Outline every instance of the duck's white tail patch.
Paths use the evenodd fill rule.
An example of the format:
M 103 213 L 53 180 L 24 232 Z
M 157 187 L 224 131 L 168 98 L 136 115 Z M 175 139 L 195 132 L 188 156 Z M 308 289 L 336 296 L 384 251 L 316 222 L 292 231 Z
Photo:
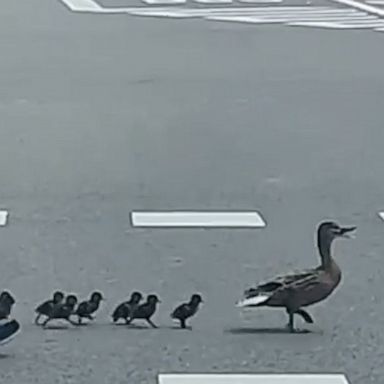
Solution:
M 259 295 L 257 296 L 256 296 L 238 301 L 236 304 L 237 307 L 251 307 L 256 306 L 261 304 L 269 299 L 269 296 L 265 295 Z

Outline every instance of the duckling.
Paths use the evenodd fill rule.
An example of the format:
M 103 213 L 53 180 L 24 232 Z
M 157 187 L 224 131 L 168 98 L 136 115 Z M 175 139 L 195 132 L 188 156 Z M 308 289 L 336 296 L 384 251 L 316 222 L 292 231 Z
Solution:
M 143 297 L 141 293 L 137 291 L 136 291 L 131 294 L 131 296 L 129 300 L 118 305 L 114 311 L 112 315 L 113 322 L 115 323 L 120 319 L 124 319 L 127 324 L 128 320 L 128 319 L 131 312 L 135 310 L 139 304 Z
M 35 324 L 38 325 L 42 325 L 40 324 L 39 323 L 39 319 L 43 316 L 49 316 L 54 306 L 63 302 L 64 298 L 64 293 L 61 291 L 55 291 L 51 300 L 48 300 L 39 305 L 35 310 L 37 314 L 36 318 L 35 319 Z
M 47 318 L 41 325 L 45 328 L 50 321 L 56 319 L 62 319 L 67 321 L 73 325 L 77 325 L 77 323 L 75 323 L 71 320 L 70 316 L 74 314 L 74 309 L 78 301 L 77 297 L 74 295 L 68 295 L 66 298 L 64 303 L 60 303 L 53 306 L 51 311 L 47 317 Z
M 100 305 L 100 302 L 104 300 L 102 293 L 96 291 L 91 294 L 90 300 L 81 302 L 78 306 L 74 314 L 76 314 L 78 318 L 78 324 L 81 325 L 83 320 L 81 319 L 86 318 L 90 320 L 94 320 L 94 317 L 91 315 L 98 310 Z
M 191 297 L 190 301 L 188 303 L 184 303 L 178 306 L 171 314 L 171 318 L 175 320 L 179 320 L 181 329 L 182 328 L 187 328 L 186 324 L 186 320 L 196 314 L 197 310 L 198 310 L 199 304 L 203 302 L 202 298 L 200 294 L 193 294 Z
M 0 295 L 0 320 L 8 319 L 11 313 L 12 308 L 16 301 L 10 292 L 5 290 Z
M 127 324 L 129 324 L 135 319 L 142 319 L 146 320 L 148 324 L 152 326 L 153 328 L 157 328 L 157 327 L 151 320 L 151 318 L 154 314 L 156 310 L 157 304 L 161 302 L 157 296 L 153 294 L 149 294 L 147 298 L 146 302 L 140 305 L 130 313 L 129 320 L 128 318 Z
M 21 327 L 19 322 L 14 319 L 0 325 L 0 345 L 3 345 L 9 342 L 19 333 Z
M 265 283 L 260 284 L 254 288 L 247 289 L 244 293 L 244 298 L 237 303 L 237 307 L 278 307 L 285 308 L 289 318 L 287 327 L 291 333 L 295 332 L 294 321 L 294 315 L 299 315 L 308 323 L 313 323 L 314 321 L 311 315 L 303 308 L 325 300 L 335 289 L 339 285 L 342 276 L 341 271 L 332 256 L 331 251 L 331 246 L 334 240 L 338 238 L 351 238 L 349 233 L 354 231 L 357 227 L 342 227 L 334 221 L 324 221 L 318 226 L 317 233 L 317 244 L 320 256 L 321 262 L 318 267 L 291 274 L 280 276 Z

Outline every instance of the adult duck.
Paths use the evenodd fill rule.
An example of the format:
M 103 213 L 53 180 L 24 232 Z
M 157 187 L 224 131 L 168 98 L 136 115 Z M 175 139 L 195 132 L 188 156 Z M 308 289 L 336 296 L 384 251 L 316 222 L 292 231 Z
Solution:
M 343 227 L 332 221 L 327 221 L 320 224 L 317 231 L 317 244 L 321 260 L 321 264 L 317 267 L 299 272 L 277 277 L 267 282 L 258 285 L 258 286 L 245 290 L 243 299 L 237 303 L 237 307 L 281 307 L 286 309 L 289 317 L 288 328 L 291 333 L 295 332 L 294 321 L 294 315 L 296 314 L 302 317 L 308 323 L 314 323 L 313 319 L 309 313 L 302 308 L 307 307 L 324 300 L 332 293 L 339 284 L 341 280 L 341 270 L 335 261 L 332 256 L 331 248 L 333 241 L 337 238 L 351 238 L 350 233 L 356 229 L 356 227 Z

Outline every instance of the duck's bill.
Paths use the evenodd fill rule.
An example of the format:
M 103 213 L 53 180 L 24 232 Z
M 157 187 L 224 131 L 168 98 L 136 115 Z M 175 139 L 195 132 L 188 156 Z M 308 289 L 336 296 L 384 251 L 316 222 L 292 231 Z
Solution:
M 340 236 L 344 238 L 351 239 L 355 238 L 355 234 L 353 233 L 356 229 L 356 227 L 341 227 L 340 230 Z

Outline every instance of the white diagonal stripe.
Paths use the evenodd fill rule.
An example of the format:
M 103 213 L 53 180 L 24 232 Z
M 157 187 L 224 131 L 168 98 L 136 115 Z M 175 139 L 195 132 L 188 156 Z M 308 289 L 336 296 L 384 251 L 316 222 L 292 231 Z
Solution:
M 61 0 L 70 10 L 80 12 L 98 12 L 102 10 L 102 6 L 101 8 L 95 1 L 91 0 Z
M 151 5 L 160 5 L 177 4 L 186 4 L 187 1 L 185 0 L 141 0 L 145 3 Z
M 277 16 L 281 15 L 285 16 L 292 15 L 325 15 L 323 16 L 332 15 L 366 15 L 366 13 L 353 10 L 327 9 L 307 9 L 309 8 L 301 9 L 292 9 L 293 7 L 274 9 L 270 7 L 261 9 L 257 8 L 216 8 L 194 9 L 173 9 L 171 8 L 158 10 L 146 9 L 139 9 L 131 10 L 129 13 L 133 15 L 143 16 L 184 17 L 201 17 L 226 15 L 265 16 L 271 15 L 272 16 Z
M 247 16 L 227 15 L 225 16 L 208 16 L 205 18 L 209 20 L 222 21 L 234 21 L 239 22 L 260 24 L 277 23 L 297 22 L 302 21 L 307 22 L 314 21 L 323 22 L 321 21 L 340 22 L 347 22 L 345 21 L 356 22 L 361 21 L 372 22 L 379 20 L 374 16 L 368 16 L 345 17 L 335 16 L 327 17 L 320 15 L 301 16 L 297 15 L 284 16 L 284 15 L 278 17 L 274 16 L 268 17 L 260 15 L 261 16 Z
M 230 4 L 234 1 L 230 0 L 193 0 L 194 2 L 202 4 Z

